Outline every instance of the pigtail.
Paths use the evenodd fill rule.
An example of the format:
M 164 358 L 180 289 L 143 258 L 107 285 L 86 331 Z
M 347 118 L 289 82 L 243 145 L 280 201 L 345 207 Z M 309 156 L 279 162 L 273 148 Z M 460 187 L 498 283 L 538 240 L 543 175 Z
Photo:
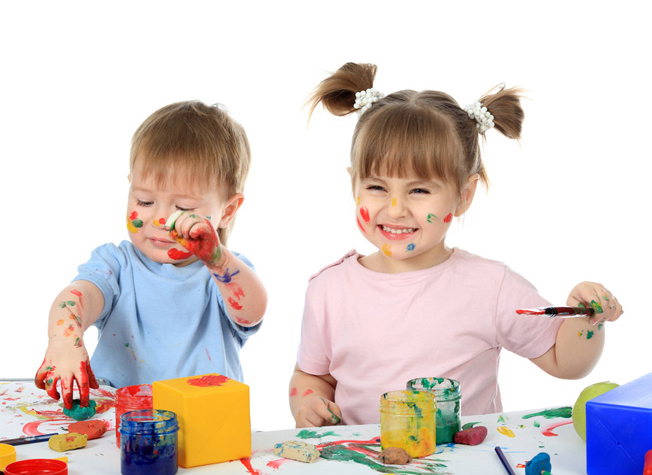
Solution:
M 518 140 L 521 136 L 522 125 L 524 118 L 524 113 L 519 100 L 523 97 L 523 90 L 515 87 L 506 89 L 503 85 L 494 88 L 485 94 L 480 100 L 481 104 L 488 110 L 493 117 L 494 127 L 504 135 L 509 138 Z
M 356 93 L 362 91 L 372 88 L 377 68 L 374 64 L 361 64 L 349 62 L 342 66 L 332 75 L 328 78 L 322 81 L 312 93 L 308 101 L 310 108 L 310 117 L 319 103 L 322 103 L 325 108 L 334 115 L 343 116 L 350 114 L 356 110 L 354 106 L 356 99 Z

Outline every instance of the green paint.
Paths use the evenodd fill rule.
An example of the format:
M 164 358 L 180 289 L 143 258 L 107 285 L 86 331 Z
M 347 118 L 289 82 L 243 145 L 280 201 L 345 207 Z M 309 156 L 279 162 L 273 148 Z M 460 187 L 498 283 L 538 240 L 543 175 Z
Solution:
M 598 326 L 598 331 L 601 331 L 604 325 L 603 323 L 599 323 Z
M 318 433 L 315 431 L 311 431 L 306 429 L 302 429 L 296 436 L 302 439 L 321 438 L 329 436 L 339 436 L 339 435 L 331 431 L 326 432 L 322 433 Z
M 600 304 L 594 300 L 593 299 L 590 303 L 596 313 L 604 313 L 604 312 Z
M 427 217 L 427 221 L 430 223 L 432 223 L 432 218 L 437 219 L 438 219 L 436 215 L 431 213 L 429 213 Z
M 124 343 L 126 344 L 123 346 L 128 347 L 129 347 L 129 342 L 126 342 L 128 343 Z
M 547 419 L 560 418 L 571 418 L 572 414 L 572 407 L 568 406 L 563 407 L 547 409 L 543 411 L 522 416 L 523 419 L 526 419 L 537 416 L 542 416 Z
M 540 423 L 539 422 L 535 420 L 533 423 L 534 427 L 540 428 L 538 427 L 540 427 Z
M 142 220 L 138 219 L 134 219 L 136 220 L 132 220 L 131 224 L 136 228 L 141 228 L 143 225 L 144 224 Z
M 84 407 L 80 405 L 80 400 L 78 399 L 73 400 L 73 405 L 71 409 L 68 409 L 64 407 L 63 411 L 67 416 L 71 417 L 77 421 L 86 420 L 92 417 L 96 412 L 96 402 L 90 399 L 88 406 Z
M 506 420 L 503 414 L 501 414 L 497 420 L 498 423 L 505 423 L 506 421 Z
M 462 430 L 469 429 L 469 428 L 473 428 L 475 425 L 480 423 L 479 421 L 477 422 L 471 422 L 467 423 L 462 426 Z
M 593 337 L 594 333 L 593 331 L 588 330 L 587 333 L 587 337 L 585 338 L 590 339 Z
M 74 306 L 77 304 L 73 301 L 63 301 L 65 302 L 61 302 L 59 305 L 60 308 L 64 308 L 67 306 Z

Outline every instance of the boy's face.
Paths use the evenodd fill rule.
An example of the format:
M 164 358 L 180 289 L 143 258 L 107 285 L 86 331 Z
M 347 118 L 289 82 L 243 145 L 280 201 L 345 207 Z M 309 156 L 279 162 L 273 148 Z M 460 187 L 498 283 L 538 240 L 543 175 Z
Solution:
M 214 227 L 226 227 L 235 213 L 229 208 L 233 197 L 225 197 L 218 191 L 204 191 L 201 187 L 189 185 L 188 180 L 171 178 L 166 186 L 161 187 L 152 177 L 142 175 L 140 168 L 136 165 L 130 176 L 130 185 L 127 209 L 127 226 L 130 238 L 135 247 L 152 260 L 159 263 L 169 263 L 179 266 L 185 266 L 197 260 L 195 256 L 187 257 L 188 251 L 170 237 L 169 231 L 164 228 L 166 219 L 174 212 L 178 210 L 188 211 L 198 216 L 206 217 L 212 222 Z

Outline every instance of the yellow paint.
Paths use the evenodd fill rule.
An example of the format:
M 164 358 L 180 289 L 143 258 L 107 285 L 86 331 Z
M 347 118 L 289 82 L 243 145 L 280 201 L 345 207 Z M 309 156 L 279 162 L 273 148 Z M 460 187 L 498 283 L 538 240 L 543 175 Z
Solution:
M 392 256 L 391 245 L 389 245 L 385 243 L 382 247 L 382 251 L 386 256 L 390 257 Z
M 61 461 L 65 463 L 68 463 L 68 457 L 64 456 L 65 457 L 59 457 L 54 459 L 57 460 Z
M 219 386 L 198 386 L 189 384 L 187 380 L 196 380 L 203 377 L 220 375 L 204 375 L 160 381 L 154 381 L 153 386 L 153 408 L 170 410 L 176 413 L 179 422 L 178 445 L 178 464 L 185 468 L 234 460 L 251 456 L 251 442 L 249 386 L 229 378 Z
M 509 437 L 515 437 L 515 435 L 511 429 L 505 426 L 501 426 L 497 428 L 497 430 L 498 432 Z
M 392 198 L 392 206 L 397 206 L 397 198 L 393 197 L 395 198 Z
M 356 205 L 359 205 L 360 203 L 360 197 L 357 197 L 356 200 Z
M 87 446 L 87 434 L 72 433 L 58 434 L 49 438 L 48 443 L 49 448 L 59 452 L 63 452 L 74 449 L 85 447 Z
M 137 229 L 127 217 L 127 226 L 128 230 L 132 233 L 136 233 L 138 231 L 138 227 Z
M 154 224 L 156 227 L 160 227 L 161 225 L 158 219 L 156 219 L 155 221 L 154 219 Z
M 393 391 L 382 395 L 381 400 L 380 414 L 381 434 L 381 448 L 393 447 L 402 448 L 413 458 L 420 458 L 434 453 L 436 446 L 436 438 L 435 407 L 432 394 L 427 392 L 409 391 Z

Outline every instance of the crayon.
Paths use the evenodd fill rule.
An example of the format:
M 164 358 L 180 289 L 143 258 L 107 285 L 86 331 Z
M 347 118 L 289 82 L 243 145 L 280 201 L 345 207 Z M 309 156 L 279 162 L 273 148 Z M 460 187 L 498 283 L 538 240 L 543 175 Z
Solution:
M 515 473 L 509 464 L 502 450 L 499 446 L 495 446 L 495 452 L 496 452 L 501 462 L 509 475 L 515 475 Z
M 533 315 L 542 316 L 550 318 L 557 317 L 564 318 L 581 317 L 592 316 L 595 312 L 593 308 L 587 307 L 538 307 L 540 308 L 528 309 L 519 309 L 515 312 L 520 315 Z

